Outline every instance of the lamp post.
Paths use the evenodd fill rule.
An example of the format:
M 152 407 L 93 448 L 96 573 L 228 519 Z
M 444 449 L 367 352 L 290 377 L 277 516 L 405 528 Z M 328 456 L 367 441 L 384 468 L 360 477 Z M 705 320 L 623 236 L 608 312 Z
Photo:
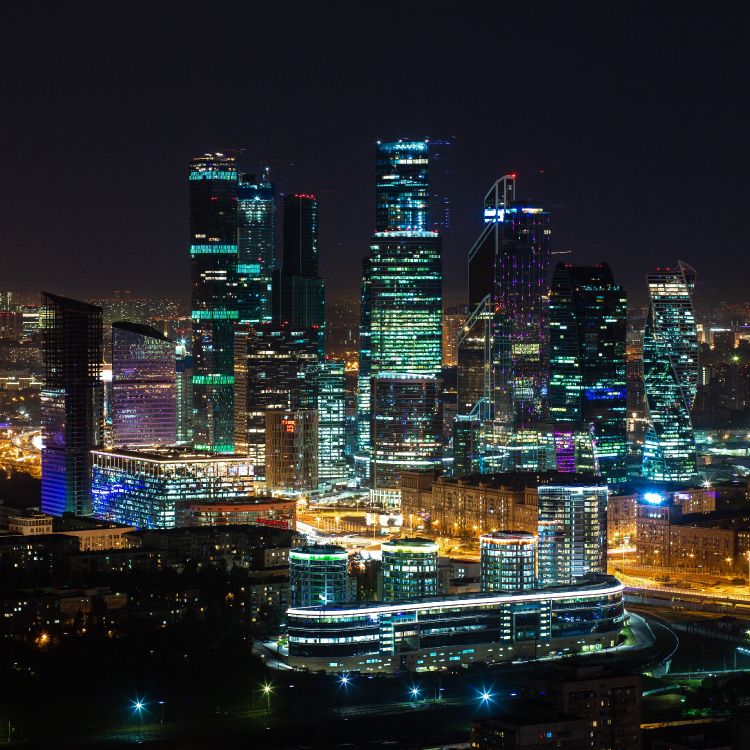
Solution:
M 268 716 L 270 713 L 270 696 L 273 691 L 273 686 L 269 683 L 264 683 L 261 689 L 266 698 L 266 715 Z
M 160 712 L 160 724 L 163 725 L 164 723 L 164 708 L 166 701 L 164 700 L 159 700 L 158 702 L 160 706 L 161 711 Z

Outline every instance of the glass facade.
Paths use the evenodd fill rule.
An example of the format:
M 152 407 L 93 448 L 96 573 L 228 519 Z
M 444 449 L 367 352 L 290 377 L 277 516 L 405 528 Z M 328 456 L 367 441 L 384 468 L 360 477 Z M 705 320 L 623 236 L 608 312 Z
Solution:
M 608 489 L 606 484 L 587 483 L 575 484 L 575 474 L 570 484 L 538 484 L 538 586 L 570 585 L 589 573 L 606 573 L 607 527 L 607 509 Z
M 267 323 L 271 321 L 271 287 L 272 273 L 276 266 L 276 200 L 275 185 L 269 180 L 268 169 L 262 175 L 244 174 L 240 177 L 237 190 L 238 234 L 238 261 L 237 272 L 244 282 L 245 296 L 240 309 L 242 322 Z
M 175 448 L 134 451 L 93 451 L 92 491 L 94 516 L 99 519 L 132 525 L 138 528 L 170 528 L 189 524 L 185 516 L 191 502 L 227 502 L 232 500 L 247 501 L 254 488 L 254 475 L 245 457 L 206 456 Z
M 376 231 L 424 231 L 430 228 L 429 221 L 429 204 L 430 200 L 428 179 L 429 149 L 429 141 L 410 141 L 401 140 L 394 142 L 379 142 L 376 147 Z
M 536 588 L 536 539 L 533 534 L 525 532 L 498 531 L 480 536 L 480 570 L 482 591 L 505 591 L 512 592 L 532 590 Z
M 176 438 L 177 443 L 181 445 L 192 443 L 193 431 L 192 423 L 193 415 L 193 387 L 192 383 L 193 373 L 193 364 L 192 357 L 184 341 L 180 341 L 175 348 L 175 356 L 176 374 L 175 378 L 176 408 L 177 417 Z
M 177 437 L 176 363 L 174 342 L 150 326 L 127 322 L 112 323 L 112 418 L 113 444 L 122 447 L 141 447 L 155 445 L 175 445 Z
M 348 473 L 345 457 L 346 407 L 345 378 L 345 364 L 343 360 L 327 360 L 314 367 L 315 372 L 318 418 L 318 474 L 320 482 L 339 480 L 346 477 Z
M 688 481 L 696 476 L 696 454 L 691 412 L 697 391 L 699 369 L 698 362 L 698 338 L 692 300 L 696 274 L 694 269 L 680 261 L 675 268 L 657 268 L 647 274 L 650 299 L 650 305 L 643 338 L 643 373 L 648 415 L 648 421 L 643 452 L 643 475 L 652 481 Z
M 610 267 L 605 264 L 589 267 L 560 263 L 553 274 L 550 298 L 550 417 L 555 423 L 557 469 L 561 471 L 599 471 L 611 485 L 624 483 L 627 477 L 626 466 L 627 449 L 626 418 L 627 398 L 625 357 L 627 325 L 627 298 L 624 289 L 615 283 Z
M 479 662 L 489 664 L 511 662 L 520 658 L 555 658 L 616 647 L 620 642 L 620 632 L 626 623 L 621 584 L 610 576 L 596 576 L 577 585 L 519 593 L 488 593 L 434 597 L 416 601 L 350 603 L 289 609 L 287 615 L 289 643 L 288 662 L 295 667 L 333 672 L 353 670 L 364 672 L 432 671 L 453 669 Z
M 292 492 L 301 492 L 315 490 L 318 486 L 318 416 L 317 409 L 268 409 L 265 414 L 265 474 L 266 486 L 272 490 Z
M 306 547 L 293 548 L 289 553 L 290 595 L 290 602 L 293 607 L 323 606 L 346 601 L 349 593 L 348 576 L 348 555 L 344 548 L 333 545 L 317 545 Z
M 238 179 L 234 157 L 216 153 L 197 157 L 191 161 L 189 176 L 192 295 L 193 349 L 194 447 L 198 450 L 229 453 L 234 452 L 234 373 L 234 328 L 239 319 L 238 293 L 236 282 L 238 253 L 237 188 Z
M 43 292 L 41 317 L 43 328 L 44 385 L 41 395 L 42 451 L 42 480 L 41 499 L 43 512 L 57 516 L 67 512 L 83 515 L 91 515 L 91 449 L 101 446 L 103 422 L 103 393 L 101 376 L 103 324 L 102 308 Z
M 382 545 L 382 599 L 386 602 L 401 600 L 412 600 L 427 596 L 435 596 L 438 591 L 438 544 L 430 540 L 414 538 L 392 540 Z

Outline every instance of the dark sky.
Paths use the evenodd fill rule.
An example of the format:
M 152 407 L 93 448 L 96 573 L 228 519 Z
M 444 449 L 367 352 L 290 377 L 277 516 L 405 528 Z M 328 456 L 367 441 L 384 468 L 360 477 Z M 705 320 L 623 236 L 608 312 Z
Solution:
M 450 183 L 455 225 L 445 251 L 447 297 L 464 296 L 464 258 L 480 226 L 482 197 L 495 178 L 512 169 L 519 173 L 518 196 L 539 198 L 553 210 L 554 244 L 574 262 L 610 261 L 617 278 L 640 298 L 647 266 L 684 258 L 698 269 L 698 296 L 745 298 L 750 262 L 747 243 L 750 127 L 748 19 L 728 3 L 702 4 L 620 2 L 280 2 L 250 0 L 240 3 L 7 3 L 2 15 L 0 128 L 4 168 L 0 189 L 1 288 L 45 289 L 82 296 L 128 287 L 140 293 L 188 296 L 189 282 L 187 243 L 187 163 L 192 154 L 215 149 L 242 149 L 241 164 L 249 170 L 268 162 L 283 189 L 319 193 L 321 204 L 321 265 L 332 295 L 357 295 L 361 262 L 374 221 L 374 141 L 378 138 L 455 136 Z

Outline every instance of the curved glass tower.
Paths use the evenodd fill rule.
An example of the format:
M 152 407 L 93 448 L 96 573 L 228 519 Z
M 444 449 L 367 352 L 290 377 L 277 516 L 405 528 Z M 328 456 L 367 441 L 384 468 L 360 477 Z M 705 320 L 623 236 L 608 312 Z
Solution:
M 650 307 L 644 332 L 643 351 L 644 385 L 646 395 L 649 421 L 643 451 L 643 475 L 654 481 L 688 481 L 696 475 L 696 458 L 694 434 L 691 418 L 691 409 L 696 396 L 698 380 L 698 337 L 692 302 L 692 296 L 696 275 L 695 269 L 679 260 L 676 267 L 654 269 L 647 274 L 650 299 Z

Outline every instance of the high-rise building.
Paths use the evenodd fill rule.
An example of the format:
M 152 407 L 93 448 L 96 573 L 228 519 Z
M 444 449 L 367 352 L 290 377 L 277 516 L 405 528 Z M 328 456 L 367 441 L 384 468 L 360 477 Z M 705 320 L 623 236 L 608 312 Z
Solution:
M 479 445 L 478 456 L 459 458 L 459 466 L 477 466 L 483 472 L 550 469 L 554 467 L 554 440 L 552 427 L 548 420 L 548 326 L 547 275 L 549 266 L 551 233 L 549 212 L 537 204 L 515 200 L 515 175 L 506 175 L 495 183 L 484 198 L 484 228 L 469 253 L 469 317 L 458 343 L 458 422 L 468 418 L 479 423 L 480 437 L 464 443 Z
M 429 142 L 400 140 L 395 142 L 378 142 L 376 149 L 376 231 L 409 232 L 422 232 L 430 228 L 429 217 L 429 204 L 430 200 L 428 175 L 429 159 Z
M 273 320 L 276 325 L 289 325 L 295 328 L 325 327 L 325 284 L 318 274 L 318 204 L 315 196 L 307 194 L 285 195 L 283 202 L 283 267 L 274 272 L 272 308 Z
M 271 291 L 272 273 L 276 266 L 276 203 L 275 184 L 270 181 L 267 168 L 260 176 L 253 174 L 241 174 L 237 189 L 238 235 L 238 260 L 237 273 L 244 283 L 245 298 L 240 308 L 240 318 L 243 322 L 256 323 L 267 323 L 271 321 Z
M 194 446 L 197 451 L 234 452 L 234 372 L 234 328 L 239 319 L 238 294 L 236 283 L 238 251 L 237 192 L 238 177 L 234 157 L 216 153 L 193 158 L 189 173 L 190 195 L 190 252 L 191 256 L 193 347 Z
M 103 427 L 101 367 L 102 359 L 102 308 L 44 292 L 42 298 L 43 348 L 45 378 L 41 397 L 42 449 L 42 509 L 47 514 L 59 516 L 66 512 L 84 515 L 91 515 L 91 460 L 90 451 L 101 444 Z
M 237 396 L 237 440 L 247 447 L 248 457 L 259 477 L 265 477 L 265 414 L 268 409 L 316 408 L 316 371 L 323 349 L 323 329 L 295 329 L 289 326 L 260 325 L 249 328 L 240 328 L 236 334 L 237 358 L 245 361 L 237 366 L 237 388 L 245 391 Z
M 455 367 L 458 362 L 457 350 L 459 337 L 462 333 L 467 317 L 465 308 L 459 307 L 445 309 L 443 316 L 443 328 L 442 345 L 443 367 Z
M 388 602 L 407 599 L 417 599 L 438 594 L 438 544 L 432 540 L 419 538 L 400 538 L 391 540 L 381 546 L 382 554 L 382 600 Z
M 171 447 L 134 450 L 93 450 L 93 474 L 91 480 L 94 516 L 101 519 L 135 526 L 139 528 L 167 528 L 190 525 L 190 505 L 194 503 L 205 504 L 212 503 L 249 502 L 254 490 L 254 476 L 245 456 L 211 456 L 204 453 L 194 453 L 188 449 Z
M 608 488 L 604 481 L 582 475 L 572 474 L 560 474 L 547 481 L 540 481 L 538 488 L 538 581 L 540 587 L 554 585 L 568 585 L 590 573 L 606 573 L 607 537 L 607 508 Z
M 175 445 L 177 437 L 176 367 L 175 343 L 150 326 L 124 321 L 112 323 L 112 418 L 113 444 L 122 447 L 138 447 L 164 445 Z
M 313 375 L 316 381 L 316 393 L 318 416 L 318 476 L 320 482 L 339 480 L 346 477 L 348 472 L 345 457 L 346 404 L 345 381 L 345 364 L 343 360 L 326 360 L 318 365 L 311 365 L 314 370 Z
M 350 591 L 348 575 L 348 554 L 344 548 L 334 545 L 321 545 L 292 548 L 289 553 L 290 599 L 291 606 L 298 607 L 333 604 L 348 600 Z
M 627 398 L 626 381 L 627 298 L 624 289 L 615 283 L 611 270 L 607 264 L 588 267 L 559 263 L 553 275 L 550 298 L 550 417 L 555 423 L 557 469 L 561 471 L 598 471 L 613 485 L 625 483 L 627 475 L 626 465 L 627 449 L 626 418 Z
M 482 591 L 528 591 L 536 588 L 536 538 L 532 533 L 521 531 L 498 531 L 484 534 L 480 537 L 480 570 Z
M 192 444 L 193 430 L 192 426 L 193 412 L 193 363 L 192 356 L 184 340 L 180 340 L 175 347 L 175 363 L 176 367 L 175 388 L 177 426 L 176 427 L 176 442 L 181 445 Z
M 643 452 L 643 475 L 654 481 L 687 481 L 696 475 L 695 439 L 691 417 L 691 411 L 697 392 L 699 368 L 698 363 L 698 340 L 692 298 L 696 275 L 695 270 L 680 260 L 675 267 L 654 269 L 646 275 L 651 300 L 643 338 L 643 376 L 647 403 L 648 421 Z
M 272 490 L 292 492 L 301 492 L 315 490 L 318 486 L 318 416 L 317 409 L 268 409 L 265 416 L 265 466 L 266 486 Z

